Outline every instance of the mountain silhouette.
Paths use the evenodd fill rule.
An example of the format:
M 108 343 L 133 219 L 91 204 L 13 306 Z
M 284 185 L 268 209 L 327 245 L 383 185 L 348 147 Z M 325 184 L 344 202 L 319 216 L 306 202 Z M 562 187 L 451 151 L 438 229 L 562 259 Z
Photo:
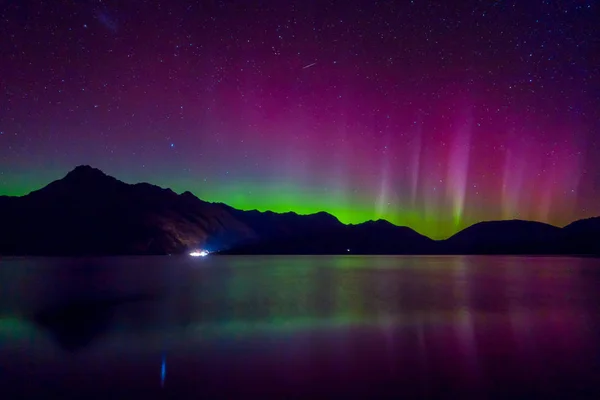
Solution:
M 195 248 L 202 248 L 227 254 L 583 254 L 600 255 L 600 217 L 576 221 L 562 228 L 539 222 L 518 220 L 481 222 L 470 226 L 446 240 L 434 241 L 407 227 L 396 226 L 385 220 L 372 221 L 348 226 L 330 214 L 322 212 L 309 215 L 239 210 L 225 204 L 204 202 L 188 191 L 181 194 L 147 183 L 127 184 L 95 168 L 86 165 L 77 167 L 62 178 L 22 197 L 0 196 L 0 255 L 59 255 L 72 256 L 87 255 L 176 254 Z
M 309 233 L 294 233 L 271 240 L 267 240 L 235 248 L 223 253 L 232 254 L 428 254 L 436 250 L 436 242 L 406 227 L 395 226 L 387 221 L 380 220 L 354 225 L 345 225 L 341 224 Z
M 567 254 L 571 253 L 588 254 L 600 254 L 600 217 L 594 217 L 592 218 L 584 219 L 573 222 L 562 229 L 560 241 L 556 244 L 560 247 L 561 252 Z
M 506 220 L 504 221 L 489 221 L 477 223 L 459 232 L 443 242 L 442 246 L 445 253 L 460 254 L 535 254 L 553 252 L 548 247 L 548 243 L 554 243 L 559 239 L 561 228 L 541 222 L 518 220 Z
M 277 237 L 294 231 L 307 233 L 312 230 L 326 229 L 334 225 L 342 225 L 335 217 L 325 213 L 303 216 L 292 213 L 280 214 L 237 210 L 223 204 L 204 202 L 188 192 L 179 195 L 169 189 L 165 189 L 147 183 L 127 184 L 89 166 L 78 166 L 64 177 L 22 197 L 0 197 L 0 254 L 11 255 L 81 255 L 164 254 L 179 253 L 198 247 L 213 249 L 222 249 L 245 243 Z

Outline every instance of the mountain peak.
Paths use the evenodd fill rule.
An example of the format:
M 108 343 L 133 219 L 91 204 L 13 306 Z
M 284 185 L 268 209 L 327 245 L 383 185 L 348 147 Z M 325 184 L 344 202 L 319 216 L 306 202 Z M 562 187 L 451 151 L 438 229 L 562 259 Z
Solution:
M 108 185 L 112 185 L 120 181 L 113 177 L 104 173 L 104 172 L 99 169 L 86 165 L 79 165 L 72 170 L 61 180 L 64 184 L 73 185 L 77 187 L 96 188 L 104 188 Z
M 369 220 L 359 224 L 356 224 L 360 226 L 371 227 L 381 227 L 379 228 L 386 227 L 398 227 L 398 226 L 384 219 L 379 219 L 375 220 Z
M 104 172 L 99 169 L 92 167 L 89 165 L 79 165 L 67 174 L 66 177 L 85 177 L 89 178 L 108 177 Z
M 192 199 L 197 199 L 197 198 L 194 194 L 189 191 L 186 191 L 181 194 L 182 197 Z

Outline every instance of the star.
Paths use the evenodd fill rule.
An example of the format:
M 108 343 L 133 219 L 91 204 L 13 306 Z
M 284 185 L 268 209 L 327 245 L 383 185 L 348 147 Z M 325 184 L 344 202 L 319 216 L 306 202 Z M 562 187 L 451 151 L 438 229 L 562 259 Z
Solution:
M 133 13 L 125 5 L 101 2 L 90 12 L 75 13 L 67 3 L 58 2 L 51 13 L 35 15 L 36 24 L 22 24 L 17 12 L 8 11 L 3 15 L 7 44 L 0 66 L 3 88 L 0 170 L 4 173 L 0 194 L 25 194 L 48 183 L 43 164 L 65 171 L 82 162 L 149 183 L 161 176 L 171 177 L 161 182 L 183 192 L 195 188 L 198 177 L 186 171 L 202 171 L 203 200 L 227 203 L 233 207 L 280 211 L 330 212 L 344 222 L 357 223 L 380 217 L 440 239 L 483 219 L 522 217 L 562 225 L 582 217 L 600 214 L 598 122 L 600 115 L 595 87 L 600 86 L 600 72 L 590 52 L 600 33 L 592 3 L 552 5 L 550 1 L 486 5 L 476 0 L 440 5 L 423 1 L 381 3 L 349 0 L 342 10 L 331 0 L 313 3 L 274 1 L 267 10 L 249 2 L 242 12 L 227 1 L 201 7 L 158 1 Z M 66 23 L 56 24 L 56 15 L 63 15 Z

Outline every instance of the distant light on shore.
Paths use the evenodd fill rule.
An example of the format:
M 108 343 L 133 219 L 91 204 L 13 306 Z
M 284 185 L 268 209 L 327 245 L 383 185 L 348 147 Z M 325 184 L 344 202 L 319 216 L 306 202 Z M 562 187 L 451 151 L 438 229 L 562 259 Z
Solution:
M 194 250 L 196 251 L 192 251 L 189 255 L 193 257 L 204 257 L 208 255 L 209 253 L 208 251 L 202 250 Z

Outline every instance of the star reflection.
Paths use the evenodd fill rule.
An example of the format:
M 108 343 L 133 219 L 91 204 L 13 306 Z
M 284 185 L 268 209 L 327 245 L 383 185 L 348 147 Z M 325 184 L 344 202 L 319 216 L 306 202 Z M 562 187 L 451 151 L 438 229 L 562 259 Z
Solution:
M 163 355 L 161 366 L 161 387 L 164 388 L 166 375 L 166 355 Z

